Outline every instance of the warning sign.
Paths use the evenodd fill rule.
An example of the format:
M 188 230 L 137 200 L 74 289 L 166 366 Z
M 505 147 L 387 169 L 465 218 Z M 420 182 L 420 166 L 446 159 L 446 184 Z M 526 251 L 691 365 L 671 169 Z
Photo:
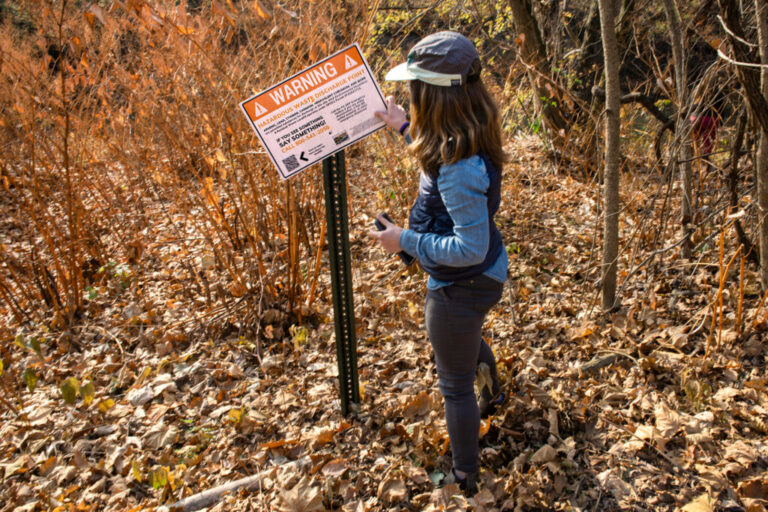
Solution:
M 313 164 L 382 128 L 385 124 L 375 116 L 373 112 L 386 110 L 385 99 L 359 47 L 355 44 L 315 64 L 295 75 L 240 103 L 242 109 L 283 179 L 287 179 Z

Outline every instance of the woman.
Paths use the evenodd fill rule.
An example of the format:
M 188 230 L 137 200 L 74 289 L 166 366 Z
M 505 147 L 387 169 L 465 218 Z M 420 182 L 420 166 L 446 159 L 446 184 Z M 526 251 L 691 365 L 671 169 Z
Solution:
M 388 97 L 387 111 L 376 113 L 387 125 L 403 134 L 422 167 L 418 197 L 410 213 L 408 229 L 403 229 L 380 215 L 378 219 L 386 229 L 368 233 L 389 253 L 405 252 L 416 258 L 429 276 L 425 306 L 425 324 L 435 356 L 440 389 L 445 401 L 446 422 L 452 449 L 453 468 L 443 483 L 457 483 L 470 494 L 476 492 L 478 472 L 478 439 L 480 418 L 491 413 L 505 399 L 500 390 L 493 353 L 480 334 L 486 313 L 500 300 L 507 271 L 507 257 L 500 233 L 493 218 L 500 204 L 501 169 L 506 159 L 502 146 L 500 119 L 497 106 L 482 84 L 479 55 L 471 41 L 456 32 L 439 32 L 423 39 L 409 52 L 407 63 L 399 65 L 387 74 L 386 80 L 408 81 L 410 88 L 410 124 L 404 109 Z M 478 405 L 474 391 L 475 371 L 482 362 L 487 366 L 493 382 L 491 390 L 484 388 Z

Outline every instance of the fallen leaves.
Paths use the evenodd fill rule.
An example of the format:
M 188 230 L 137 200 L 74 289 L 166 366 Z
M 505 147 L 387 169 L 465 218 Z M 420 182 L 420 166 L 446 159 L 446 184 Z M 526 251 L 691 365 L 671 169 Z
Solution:
M 71 405 L 75 404 L 80 387 L 79 382 L 76 378 L 72 377 L 62 382 L 60 389 L 62 397 L 67 404 Z
M 22 375 L 22 379 L 23 379 L 27 387 L 29 392 L 33 392 L 36 386 L 37 382 L 37 375 L 33 369 L 27 367 Z M 0 375 L 2 369 L 0 367 Z
M 768 470 L 761 475 L 755 478 L 744 480 L 738 483 L 737 490 L 739 495 L 745 503 L 748 512 L 759 512 L 765 511 L 768 507 Z
M 108 398 L 108 399 L 103 400 L 98 403 L 98 408 L 102 413 L 106 413 L 108 411 L 113 407 L 115 403 L 113 399 L 112 398 Z
M 427 414 L 431 409 L 432 402 L 429 393 L 426 391 L 422 391 L 414 397 L 407 399 L 403 407 L 402 412 L 403 417 L 408 418 L 413 418 Z
M 153 389 L 148 386 L 146 387 L 133 389 L 129 391 L 126 397 L 130 404 L 135 407 L 139 407 L 142 406 L 154 398 L 155 395 Z
M 380 482 L 377 489 L 377 495 L 379 499 L 387 503 L 397 503 L 403 501 L 407 495 L 407 489 L 402 479 L 394 477 L 389 477 Z
M 258 446 L 262 449 L 269 449 L 280 448 L 286 446 L 295 445 L 299 443 L 299 440 L 291 439 L 280 439 L 282 440 L 277 440 L 261 444 Z
M 608 469 L 596 475 L 597 480 L 603 488 L 611 494 L 616 500 L 620 504 L 624 503 L 632 494 L 632 490 L 629 484 L 620 477 L 615 469 Z
M 714 512 L 714 501 L 709 494 L 702 494 L 696 498 L 692 501 L 680 508 L 680 512 Z
M 664 443 L 668 442 L 681 428 L 681 421 L 679 413 L 678 413 L 667 406 L 664 402 L 660 402 L 656 407 L 654 413 L 656 428 L 660 436 L 664 441 Z
M 763 332 L 754 330 L 739 349 L 702 360 L 696 355 L 706 334 L 695 330 L 695 299 L 682 296 L 674 312 L 664 310 L 672 295 L 660 287 L 678 276 L 648 275 L 649 288 L 628 286 L 626 308 L 608 321 L 590 315 L 584 297 L 591 297 L 589 253 L 592 235 L 576 228 L 584 217 L 594 220 L 597 205 L 582 185 L 543 173 L 518 191 L 522 205 L 506 205 L 497 218 L 516 225 L 504 232 L 520 238 L 510 256 L 510 291 L 487 326 L 508 400 L 493 418 L 481 422 L 481 492 L 471 501 L 459 495 L 458 487 L 434 489 L 452 464 L 434 366 L 420 320 L 424 274 L 400 273 L 353 245 L 363 279 L 355 277 L 361 381 L 367 384 L 359 415 L 345 421 L 339 416 L 336 368 L 325 283 L 318 287 L 319 318 L 302 325 L 276 302 L 248 302 L 255 291 L 238 282 L 233 291 L 249 314 L 263 306 L 258 334 L 227 324 L 236 335 L 209 325 L 205 334 L 179 327 L 192 307 L 197 315 L 208 308 L 204 283 L 180 280 L 179 261 L 188 261 L 206 276 L 213 305 L 231 283 L 213 277 L 227 265 L 243 268 L 240 253 L 230 262 L 220 247 L 204 247 L 173 255 L 147 248 L 147 268 L 131 268 L 130 278 L 144 279 L 140 272 L 166 274 L 141 284 L 146 296 L 133 295 L 116 281 L 122 295 L 109 298 L 117 327 L 104 324 L 110 336 L 78 334 L 82 352 L 64 350 L 52 356 L 54 344 L 43 343 L 39 352 L 56 360 L 55 368 L 31 365 L 40 359 L 34 346 L 12 347 L 29 358 L 0 376 L 33 367 L 37 380 L 19 420 L 5 416 L 0 426 L 0 477 L 19 502 L 5 507 L 43 507 L 33 502 L 43 489 L 56 488 L 67 511 L 88 502 L 100 510 L 138 510 L 264 470 L 269 475 L 258 490 L 240 492 L 217 510 L 251 509 L 381 511 L 399 507 L 423 510 L 545 510 L 592 509 L 711 510 L 731 495 L 750 512 L 766 507 L 765 455 L 766 389 Z M 544 188 L 563 206 L 562 215 L 536 214 L 520 209 Z M 270 473 L 270 467 L 309 455 L 312 469 Z M 350 179 L 351 198 L 367 193 L 355 178 Z M 213 151 L 213 164 L 227 164 L 229 152 Z M 588 361 L 604 362 L 607 353 L 611 362 L 578 374 Z M 489 385 L 488 372 L 481 368 L 476 381 L 480 389 Z M 84 407 L 62 407 L 62 397 L 76 406 L 80 397 Z M 517 152 L 529 142 L 521 139 L 511 149 Z M 192 240 L 198 234 L 193 230 L 179 234 Z M 173 231 L 181 216 L 161 231 Z M 702 288 L 711 276 L 697 275 Z M 214 193 L 214 179 L 205 185 Z
M 531 464 L 543 464 L 555 460 L 556 456 L 556 453 L 553 447 L 549 445 L 544 445 L 537 450 L 531 458 L 530 461 Z
M 291 489 L 287 490 L 281 489 L 279 493 L 281 503 L 278 509 L 283 512 L 317 512 L 325 510 L 322 502 L 323 498 L 323 494 L 319 487 L 311 485 L 308 478 L 302 477 Z
M 325 464 L 322 469 L 322 474 L 329 477 L 336 478 L 341 478 L 348 470 L 346 459 L 342 459 L 338 458 L 330 461 Z

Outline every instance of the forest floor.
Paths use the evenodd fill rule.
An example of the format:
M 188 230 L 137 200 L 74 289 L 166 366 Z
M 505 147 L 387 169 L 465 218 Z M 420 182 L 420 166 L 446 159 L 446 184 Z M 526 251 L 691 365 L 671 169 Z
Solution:
M 224 335 L 212 338 L 195 330 L 195 302 L 183 301 L 185 283 L 173 275 L 185 258 L 200 257 L 163 246 L 157 258 L 144 261 L 139 286 L 112 279 L 85 324 L 65 333 L 49 333 L 39 355 L 29 349 L 26 362 L 40 369 L 35 391 L 15 390 L 24 402 L 18 417 L 4 411 L 0 428 L 0 511 L 150 510 L 224 483 L 261 472 L 260 488 L 228 495 L 209 510 L 362 511 L 403 510 L 603 510 L 765 511 L 768 504 L 768 395 L 766 375 L 766 323 L 753 270 L 740 271 L 738 258 L 722 283 L 716 237 L 706 256 L 688 264 L 672 249 L 632 275 L 621 292 L 622 306 L 607 318 L 599 312 L 599 202 L 594 181 L 556 172 L 537 139 L 520 137 L 510 141 L 503 205 L 497 217 L 510 256 L 509 279 L 503 300 L 488 317 L 485 336 L 495 351 L 508 401 L 481 429 L 481 491 L 467 500 L 454 488 L 436 489 L 434 484 L 450 467 L 449 449 L 431 350 L 423 328 L 424 272 L 404 270 L 399 261 L 373 246 L 365 235 L 375 214 L 369 180 L 358 171 L 350 171 L 352 247 L 362 402 L 358 413 L 345 418 L 340 413 L 330 295 L 325 281 L 320 309 L 305 325 L 292 325 L 279 309 L 265 311 L 261 338 Z M 622 233 L 646 241 L 623 250 L 620 281 L 652 252 L 643 209 L 661 176 L 624 173 Z M 94 387 L 66 387 L 71 377 L 94 382 Z M 62 384 L 73 394 L 73 407 L 62 400 Z M 402 222 L 406 211 L 389 213 Z

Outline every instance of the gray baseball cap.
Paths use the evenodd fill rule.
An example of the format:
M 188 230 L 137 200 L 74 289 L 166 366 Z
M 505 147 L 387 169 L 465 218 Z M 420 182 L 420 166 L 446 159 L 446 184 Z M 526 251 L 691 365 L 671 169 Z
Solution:
M 479 62 L 479 55 L 473 43 L 467 37 L 455 32 L 443 31 L 429 35 L 418 42 L 409 52 L 406 63 L 400 64 L 387 73 L 384 80 L 395 81 L 419 80 L 433 85 L 447 87 L 466 84 L 469 73 L 475 62 Z

